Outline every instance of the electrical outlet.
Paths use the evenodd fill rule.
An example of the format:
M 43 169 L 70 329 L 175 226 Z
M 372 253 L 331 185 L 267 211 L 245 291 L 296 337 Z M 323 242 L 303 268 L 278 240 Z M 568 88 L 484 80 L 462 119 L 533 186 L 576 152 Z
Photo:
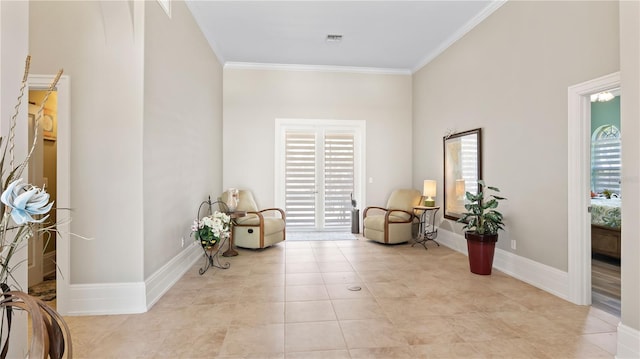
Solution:
M 181 247 L 184 247 L 185 244 L 184 237 L 181 237 Z
M 512 238 L 511 243 L 511 248 L 512 250 L 516 250 L 516 240 L 513 240 Z

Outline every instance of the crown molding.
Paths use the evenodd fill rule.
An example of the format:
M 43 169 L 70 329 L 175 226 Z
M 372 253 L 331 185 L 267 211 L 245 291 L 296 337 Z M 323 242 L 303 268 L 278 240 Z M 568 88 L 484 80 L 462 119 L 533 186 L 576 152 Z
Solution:
M 488 17 L 494 12 L 504 5 L 509 0 L 498 0 L 491 3 L 481 12 L 474 17 L 433 51 L 420 61 L 417 66 L 412 69 L 412 74 L 418 71 L 442 53 Z
M 289 64 L 278 64 L 256 63 L 234 62 L 225 62 L 224 69 L 264 70 L 296 71 L 311 72 L 330 72 L 364 74 L 395 75 L 412 75 L 411 71 L 407 69 L 372 68 L 362 67 L 332 66 L 324 65 L 311 65 Z

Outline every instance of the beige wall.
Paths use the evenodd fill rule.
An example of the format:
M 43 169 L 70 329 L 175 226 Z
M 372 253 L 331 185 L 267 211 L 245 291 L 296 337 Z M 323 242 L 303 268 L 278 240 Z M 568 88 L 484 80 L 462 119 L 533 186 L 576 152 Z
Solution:
M 155 1 L 145 2 L 114 1 L 110 2 L 32 2 L 30 8 L 30 50 L 33 56 L 34 73 L 53 74 L 62 66 L 71 83 L 71 180 L 72 232 L 95 238 L 91 241 L 73 239 L 71 245 L 71 283 L 139 283 L 182 251 L 179 240 L 183 235 L 189 244 L 189 228 L 199 202 L 212 192 L 221 188 L 219 136 L 221 123 L 221 70 L 183 2 L 173 1 L 173 19 L 169 20 Z
M 91 241 L 72 239 L 70 256 L 71 274 L 70 283 L 135 282 L 142 280 L 142 244 L 143 228 L 142 205 L 142 116 L 143 62 L 142 3 L 135 3 L 131 8 L 127 2 L 30 2 L 30 51 L 33 57 L 33 73 L 54 74 L 62 66 L 71 80 L 71 182 L 72 232 L 95 238 Z M 116 259 L 119 265 L 112 265 Z
M 502 206 L 507 230 L 500 235 L 499 248 L 564 271 L 568 267 L 567 250 L 567 87 L 619 70 L 618 27 L 618 2 L 508 2 L 439 57 L 416 73 L 414 77 L 414 153 L 437 154 L 429 157 L 430 161 L 416 159 L 413 174 L 415 184 L 426 178 L 436 178 L 439 182 L 437 203 L 442 203 L 442 137 L 450 131 L 463 131 L 479 127 L 483 128 L 483 176 L 488 184 L 499 187 L 508 199 Z M 444 219 L 440 227 L 461 234 L 461 225 Z M 510 240 L 516 240 L 517 251 L 510 250 Z
M 370 204 L 383 205 L 392 189 L 400 187 L 411 187 L 411 165 L 413 157 L 411 148 L 411 75 L 365 74 L 319 71 L 270 70 L 258 69 L 224 69 L 224 115 L 223 138 L 224 149 L 223 182 L 224 187 L 252 188 L 261 207 L 274 205 L 274 179 L 275 119 L 366 120 L 366 178 L 373 177 L 373 183 L 367 183 L 365 202 Z M 359 203 L 362 209 L 365 203 Z
M 186 246 L 194 240 L 190 235 L 190 226 L 196 214 L 198 204 L 212 194 L 218 195 L 222 185 L 222 68 L 183 1 L 172 1 L 172 18 L 170 20 L 156 2 L 150 3 L 145 7 L 145 60 L 144 163 L 143 186 L 144 195 L 145 279 L 182 250 L 180 239 L 184 237 Z
M 621 90 L 626 100 L 621 101 L 621 125 L 624 130 L 624 136 L 622 157 L 623 167 L 623 182 L 625 197 L 629 200 L 623 200 L 622 220 L 624 224 L 622 232 L 622 323 L 636 330 L 640 330 L 640 221 L 640 208 L 638 199 L 640 195 L 640 163 L 638 159 L 640 155 L 640 66 L 640 3 L 636 1 L 623 1 L 620 5 L 620 33 L 621 55 L 620 63 L 621 75 Z M 635 347 L 635 354 L 640 353 L 640 348 Z M 637 345 L 640 338 L 636 338 Z

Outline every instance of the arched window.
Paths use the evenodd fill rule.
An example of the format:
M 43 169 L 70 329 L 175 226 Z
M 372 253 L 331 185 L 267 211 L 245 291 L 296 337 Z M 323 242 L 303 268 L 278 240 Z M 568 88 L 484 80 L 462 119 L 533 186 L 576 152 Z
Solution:
M 606 190 L 621 196 L 621 135 L 619 129 L 613 125 L 603 125 L 596 129 L 592 135 L 591 150 L 591 176 L 592 190 L 597 193 L 601 193 Z

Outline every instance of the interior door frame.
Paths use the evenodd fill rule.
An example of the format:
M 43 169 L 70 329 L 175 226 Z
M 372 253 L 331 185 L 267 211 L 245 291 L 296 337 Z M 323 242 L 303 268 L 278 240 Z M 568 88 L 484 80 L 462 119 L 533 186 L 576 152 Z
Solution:
M 568 261 L 569 301 L 579 305 L 591 305 L 591 224 L 590 215 L 587 210 L 590 204 L 590 162 L 591 124 L 590 96 L 596 93 L 620 87 L 620 71 L 568 87 L 568 242 Z
M 287 130 L 311 130 L 315 131 L 319 128 L 340 130 L 351 129 L 355 130 L 354 143 L 356 152 L 354 173 L 357 180 L 354 193 L 354 198 L 362 207 L 366 186 L 365 174 L 366 168 L 366 121 L 360 120 L 342 120 L 320 119 L 275 119 L 275 148 L 274 197 L 274 202 L 277 208 L 285 208 L 285 171 L 284 167 L 285 151 L 285 134 Z
M 57 311 L 64 316 L 69 312 L 68 305 L 69 301 L 68 297 L 70 282 L 70 235 L 71 231 L 70 224 L 71 219 L 70 184 L 70 144 L 71 140 L 70 119 L 70 82 L 69 77 L 65 75 L 60 78 L 56 86 L 58 104 L 57 105 L 57 174 L 56 178 L 57 184 L 56 203 L 55 207 L 58 208 L 56 225 L 58 232 L 56 244 L 56 264 L 57 268 L 56 293 L 56 301 Z M 28 90 L 46 90 L 54 79 L 56 75 L 28 75 Z

